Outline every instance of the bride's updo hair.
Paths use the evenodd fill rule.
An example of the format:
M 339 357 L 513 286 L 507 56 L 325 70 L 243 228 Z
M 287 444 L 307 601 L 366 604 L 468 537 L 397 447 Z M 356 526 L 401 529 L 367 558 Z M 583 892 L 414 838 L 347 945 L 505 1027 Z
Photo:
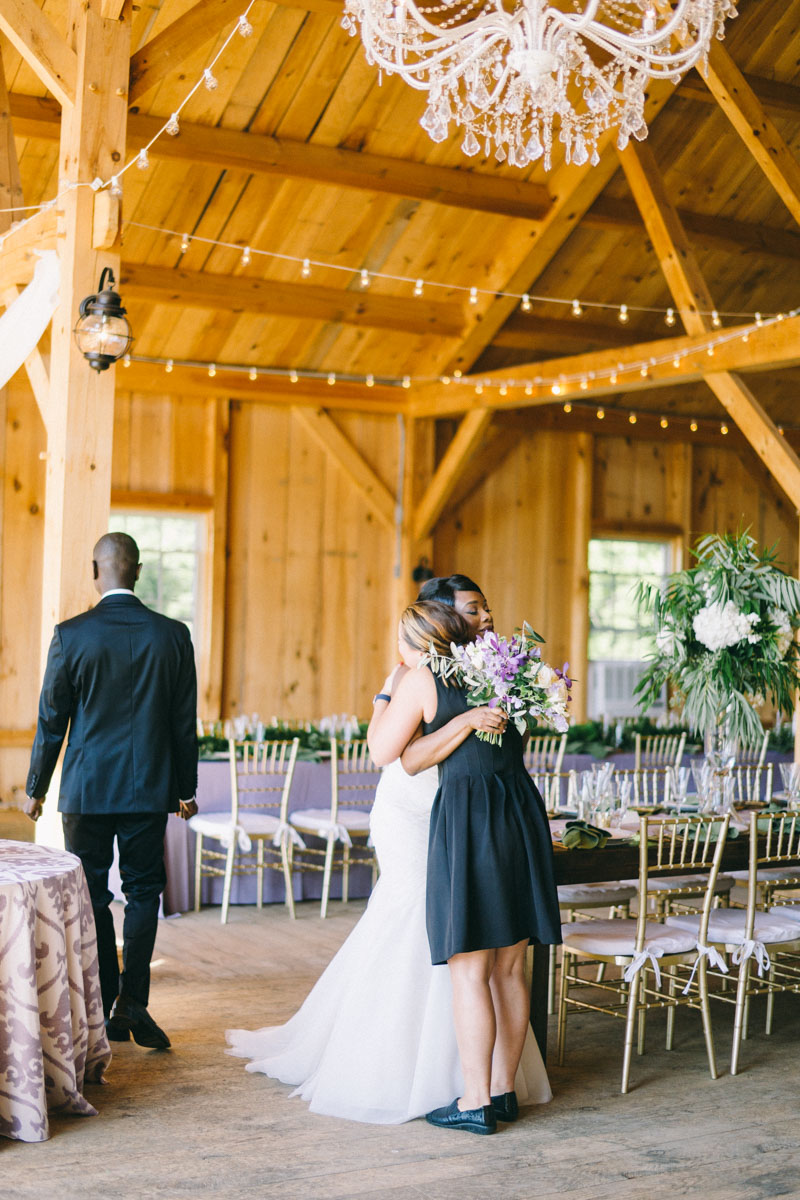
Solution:
M 428 653 L 432 647 L 437 654 L 446 655 L 450 654 L 450 643 L 463 644 L 470 641 L 472 636 L 470 628 L 466 621 L 449 605 L 435 601 L 415 601 L 402 613 L 400 624 L 403 638 L 411 648 Z

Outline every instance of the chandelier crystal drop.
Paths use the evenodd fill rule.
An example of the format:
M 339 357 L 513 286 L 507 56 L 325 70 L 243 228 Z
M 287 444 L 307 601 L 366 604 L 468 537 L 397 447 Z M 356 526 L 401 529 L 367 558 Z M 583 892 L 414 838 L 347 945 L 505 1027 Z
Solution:
M 545 169 L 550 169 L 554 136 L 564 143 L 565 160 L 579 165 L 599 162 L 598 139 L 609 128 L 618 127 L 617 147 L 624 149 L 631 136 L 641 140 L 648 136 L 644 113 L 646 89 L 654 78 L 677 82 L 692 66 L 705 63 L 713 36 L 724 37 L 724 20 L 737 16 L 734 0 L 561 0 L 557 5 L 538 0 L 346 0 L 342 25 L 353 37 L 360 31 L 368 62 L 387 75 L 398 74 L 410 87 L 428 92 L 428 105 L 420 123 L 435 143 L 448 139 L 451 124 L 464 130 L 462 149 L 467 156 L 493 153 L 498 161 L 522 168 L 541 158 Z

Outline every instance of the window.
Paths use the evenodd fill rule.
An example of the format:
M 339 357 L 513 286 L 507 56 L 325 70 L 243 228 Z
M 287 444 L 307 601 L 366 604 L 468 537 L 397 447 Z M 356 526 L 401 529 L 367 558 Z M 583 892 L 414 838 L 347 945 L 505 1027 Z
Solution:
M 135 592 L 143 602 L 160 613 L 184 622 L 189 627 L 197 656 L 200 651 L 199 640 L 202 629 L 202 569 L 207 539 L 206 516 L 194 514 L 177 516 L 153 513 L 127 513 L 115 512 L 111 523 L 115 531 L 128 533 L 138 544 L 143 569 Z
M 639 710 L 634 697 L 634 688 L 646 665 L 645 657 L 653 651 L 655 631 L 650 617 L 638 613 L 635 598 L 635 586 L 641 581 L 659 584 L 671 570 L 672 547 L 670 542 L 618 539 L 592 539 L 589 544 L 589 715 L 598 718 L 635 715 Z M 664 707 L 656 704 L 650 712 L 658 712 Z

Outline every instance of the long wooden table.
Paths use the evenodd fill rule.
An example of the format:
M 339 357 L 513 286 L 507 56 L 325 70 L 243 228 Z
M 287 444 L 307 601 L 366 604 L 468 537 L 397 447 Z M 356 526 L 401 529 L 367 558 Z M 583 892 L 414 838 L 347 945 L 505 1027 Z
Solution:
M 603 882 L 639 878 L 639 846 L 625 842 L 616 842 L 612 840 L 602 849 L 577 849 L 555 852 L 555 878 L 557 885 L 569 885 L 592 882 Z M 547 1008 L 549 962 L 549 946 L 534 946 L 533 952 L 530 1021 L 543 1057 L 546 1061 L 548 1017 Z M 738 837 L 730 839 L 724 848 L 721 871 L 747 870 L 749 858 L 749 837 L 741 832 Z M 652 862 L 656 862 L 656 851 L 654 847 L 651 851 Z M 654 875 L 669 873 L 654 871 Z

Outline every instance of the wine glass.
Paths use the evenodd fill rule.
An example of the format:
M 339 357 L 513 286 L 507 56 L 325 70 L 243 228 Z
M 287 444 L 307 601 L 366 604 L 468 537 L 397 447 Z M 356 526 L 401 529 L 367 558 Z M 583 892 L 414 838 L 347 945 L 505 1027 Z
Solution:
M 685 804 L 687 796 L 690 773 L 689 767 L 683 767 L 669 766 L 668 773 L 672 803 L 679 809 Z
M 800 796 L 800 764 L 792 762 L 790 763 L 780 763 L 780 768 L 784 790 L 790 800 L 797 800 Z

